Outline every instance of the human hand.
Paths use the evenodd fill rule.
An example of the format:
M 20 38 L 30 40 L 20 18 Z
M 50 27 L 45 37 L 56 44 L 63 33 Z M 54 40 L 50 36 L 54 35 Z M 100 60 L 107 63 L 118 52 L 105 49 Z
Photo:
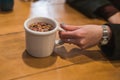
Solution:
M 61 31 L 60 30 L 59 35 L 62 41 L 66 43 L 70 43 L 74 44 L 78 46 L 82 49 L 84 49 L 97 45 L 100 41 L 102 37 L 102 27 L 99 25 L 85 25 L 81 26 L 67 25 L 61 25 L 61 27 L 66 31 Z
M 117 12 L 117 13 L 108 18 L 108 21 L 111 23 L 116 24 L 120 24 L 120 12 Z

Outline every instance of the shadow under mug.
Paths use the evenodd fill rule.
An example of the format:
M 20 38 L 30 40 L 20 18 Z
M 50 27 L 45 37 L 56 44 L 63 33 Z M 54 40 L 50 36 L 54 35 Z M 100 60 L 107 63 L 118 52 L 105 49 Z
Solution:
M 37 57 L 46 57 L 51 55 L 53 51 L 55 46 L 56 33 L 59 29 L 60 31 L 60 28 L 56 20 L 46 17 L 32 17 L 34 18 L 29 18 L 24 22 L 25 36 L 26 40 L 25 38 L 26 42 L 26 49 L 28 53 L 32 56 Z M 29 26 L 30 25 L 34 23 L 35 23 L 38 22 L 44 22 L 50 24 L 54 27 L 54 29 L 46 32 L 40 32 L 34 31 L 28 28 Z M 57 41 L 58 44 L 60 41 Z

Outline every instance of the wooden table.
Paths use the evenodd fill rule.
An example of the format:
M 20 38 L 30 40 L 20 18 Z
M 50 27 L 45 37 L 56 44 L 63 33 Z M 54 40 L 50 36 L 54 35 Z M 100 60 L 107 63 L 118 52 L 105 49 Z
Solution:
M 62 3 L 54 3 L 42 0 L 37 2 L 32 3 L 30 2 L 23 2 L 20 0 L 13 0 L 15 1 L 14 10 L 11 12 L 0 12 L 0 80 L 120 80 L 120 61 L 111 61 L 107 59 L 101 54 L 100 49 L 96 46 L 81 52 L 77 46 L 73 45 L 65 44 L 61 46 L 55 48 L 54 54 L 50 56 L 45 58 L 36 58 L 32 57 L 26 53 L 25 49 L 25 35 L 23 26 L 24 22 L 28 17 L 35 16 L 46 16 L 54 18 L 60 23 L 63 22 L 67 24 L 81 25 L 86 24 L 102 24 L 106 22 L 101 20 L 95 19 L 89 19 L 80 13 L 75 10 L 71 8 L 66 4 Z M 58 35 L 57 38 L 59 38 Z

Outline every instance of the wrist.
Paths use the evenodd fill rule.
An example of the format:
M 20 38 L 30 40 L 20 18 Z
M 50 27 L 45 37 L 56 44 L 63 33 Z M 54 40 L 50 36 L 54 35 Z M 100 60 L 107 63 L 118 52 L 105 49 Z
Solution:
M 102 28 L 102 37 L 100 41 L 100 45 L 104 45 L 108 44 L 109 41 L 111 36 L 111 31 L 108 25 L 103 25 L 101 26 Z

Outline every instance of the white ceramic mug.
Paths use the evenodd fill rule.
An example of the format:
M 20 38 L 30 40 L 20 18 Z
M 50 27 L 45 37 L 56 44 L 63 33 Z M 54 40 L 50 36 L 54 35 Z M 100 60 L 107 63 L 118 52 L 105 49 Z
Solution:
M 54 49 L 55 44 L 56 32 L 59 30 L 59 26 L 56 20 L 50 18 L 44 17 L 32 17 L 34 18 L 29 18 L 24 22 L 24 26 L 26 39 L 26 49 L 29 54 L 35 57 L 46 57 L 51 55 Z M 35 23 L 38 22 L 44 22 L 52 25 L 54 28 L 53 30 L 45 32 L 40 32 L 34 31 L 28 28 L 29 26 L 30 25 L 34 23 Z

